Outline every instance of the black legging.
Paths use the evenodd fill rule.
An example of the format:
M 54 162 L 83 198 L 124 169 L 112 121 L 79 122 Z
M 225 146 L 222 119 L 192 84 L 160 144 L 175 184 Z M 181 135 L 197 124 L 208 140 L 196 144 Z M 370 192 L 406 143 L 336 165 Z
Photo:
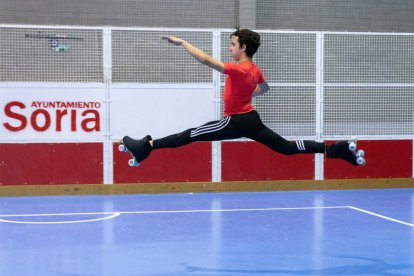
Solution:
M 224 117 L 222 120 L 209 122 L 197 128 L 192 128 L 179 133 L 175 134 L 159 139 L 153 141 L 153 149 L 166 148 L 174 148 L 198 141 L 216 141 L 246 137 L 261 143 L 265 145 L 274 151 L 286 155 L 306 153 L 325 153 L 325 144 L 313 141 L 305 141 L 301 140 L 295 141 L 288 141 L 267 127 L 263 124 L 258 113 L 254 110 L 248 113 L 229 116 Z

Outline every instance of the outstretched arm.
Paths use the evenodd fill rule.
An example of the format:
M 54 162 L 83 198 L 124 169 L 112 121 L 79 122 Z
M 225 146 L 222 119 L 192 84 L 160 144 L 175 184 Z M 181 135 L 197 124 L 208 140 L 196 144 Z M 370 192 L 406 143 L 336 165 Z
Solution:
M 188 53 L 198 61 L 203 64 L 207 65 L 209 67 L 222 73 L 224 73 L 224 63 L 214 58 L 207 54 L 203 51 L 190 44 L 190 43 L 184 40 L 177 37 L 172 36 L 168 36 L 162 35 L 161 38 L 177 46 L 183 46 Z

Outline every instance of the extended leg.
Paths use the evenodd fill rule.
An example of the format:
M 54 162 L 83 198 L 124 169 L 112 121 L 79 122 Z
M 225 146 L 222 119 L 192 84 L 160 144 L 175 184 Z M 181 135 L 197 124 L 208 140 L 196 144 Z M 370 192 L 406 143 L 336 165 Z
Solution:
M 279 153 L 286 155 L 300 154 L 321 153 L 325 153 L 325 144 L 313 141 L 306 141 L 302 140 L 294 141 L 289 141 L 285 139 L 265 126 L 262 129 L 248 137 L 265 145 L 271 149 Z
M 153 149 L 166 148 L 176 148 L 193 142 L 200 141 L 214 141 L 239 138 L 242 137 L 237 129 L 231 122 L 231 117 L 226 117 L 221 120 L 209 122 L 199 127 L 186 130 L 180 133 L 175 134 L 159 139 L 153 140 Z

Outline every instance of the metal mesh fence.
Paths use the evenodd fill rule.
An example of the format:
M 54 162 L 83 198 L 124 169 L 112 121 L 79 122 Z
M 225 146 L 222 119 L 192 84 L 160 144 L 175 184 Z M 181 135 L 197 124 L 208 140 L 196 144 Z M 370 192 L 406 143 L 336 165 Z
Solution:
M 0 81 L 37 81 L 60 82 L 103 82 L 103 65 L 102 30 L 66 29 L 20 28 L 0 28 Z
M 257 57 L 257 64 L 262 68 L 268 82 L 275 83 L 315 83 L 316 41 L 316 34 L 298 33 L 261 33 L 261 40 L 263 44 Z
M 212 70 L 199 63 L 193 58 L 181 47 L 177 47 L 160 39 L 161 34 L 174 35 L 187 40 L 197 47 L 204 50 L 208 54 L 212 55 L 212 32 L 143 31 L 127 30 L 114 30 L 112 33 L 112 74 L 113 82 L 154 82 L 173 83 L 212 82 Z
M 324 136 L 347 135 L 371 135 L 375 136 L 382 135 L 409 135 L 414 133 L 414 87 L 325 87 L 324 110 Z
M 261 32 L 262 44 L 254 59 L 262 70 L 272 89 L 266 94 L 254 99 L 253 103 L 267 126 L 283 136 L 315 136 L 317 122 L 323 122 L 324 137 L 358 135 L 371 136 L 410 135 L 414 133 L 414 34 L 375 34 L 323 33 L 324 43 L 317 43 L 316 33 L 298 32 L 268 32 Z M 185 39 L 211 55 L 215 46 L 220 47 L 221 60 L 230 61 L 229 46 L 230 31 L 220 32 L 220 45 L 213 45 L 214 30 L 167 30 L 112 29 L 110 54 L 109 49 L 103 49 L 103 29 L 74 28 L 0 27 L 0 82 L 104 82 L 103 56 L 112 56 L 112 82 L 117 83 L 215 83 L 213 71 L 197 62 L 181 47 L 176 47 L 160 39 L 161 34 L 176 35 Z M 316 83 L 317 45 L 323 46 L 324 83 Z M 318 84 L 323 90 L 323 118 L 316 113 Z M 221 76 L 221 92 L 223 98 L 224 75 Z M 221 98 L 221 114 L 223 110 L 223 103 Z
M 412 50 L 414 46 L 414 35 L 362 34 L 328 34 L 324 34 L 324 78 L 325 82 L 324 95 L 324 132 L 325 136 L 346 135 L 371 135 L 375 136 L 388 135 L 409 135 L 414 133 L 414 86 L 414 55 Z
M 325 34 L 325 58 L 324 62 L 325 68 L 325 82 L 330 83 L 414 83 L 413 67 L 414 61 L 414 35 L 380 35 L 358 34 Z

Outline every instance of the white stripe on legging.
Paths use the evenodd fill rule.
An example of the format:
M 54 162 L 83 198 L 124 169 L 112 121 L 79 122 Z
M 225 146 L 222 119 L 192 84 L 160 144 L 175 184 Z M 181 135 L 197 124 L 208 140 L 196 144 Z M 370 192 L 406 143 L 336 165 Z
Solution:
M 196 136 L 205 134 L 218 131 L 223 129 L 224 128 L 229 124 L 230 120 L 230 116 L 228 116 L 221 120 L 217 123 L 200 127 L 192 131 L 191 132 L 190 137 L 194 137 Z
M 306 149 L 304 145 L 304 144 L 303 140 L 298 140 L 300 141 L 296 141 L 297 146 L 300 151 L 305 151 Z

